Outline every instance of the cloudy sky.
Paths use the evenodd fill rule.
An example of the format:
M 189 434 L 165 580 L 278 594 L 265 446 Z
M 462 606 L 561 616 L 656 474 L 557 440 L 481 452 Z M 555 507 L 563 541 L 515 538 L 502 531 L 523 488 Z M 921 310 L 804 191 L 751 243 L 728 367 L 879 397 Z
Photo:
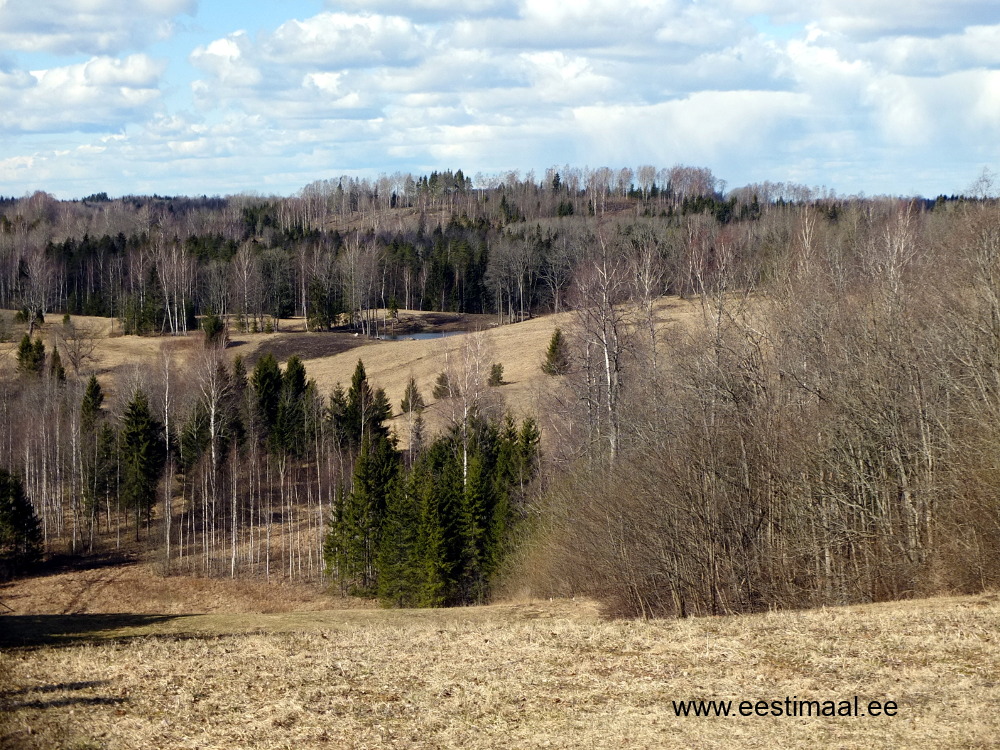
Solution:
M 15 196 L 42 189 L 66 199 L 98 192 L 214 195 L 244 192 L 289 195 L 317 178 L 462 168 L 468 175 L 534 170 L 540 176 L 548 166 L 708 166 L 732 188 L 755 181 L 792 181 L 849 193 L 919 195 L 961 192 L 985 169 L 1000 170 L 1000 2 L 993 0 L 489 0 L 270 0 L 264 3 L 217 0 L 0 0 L 0 195 Z

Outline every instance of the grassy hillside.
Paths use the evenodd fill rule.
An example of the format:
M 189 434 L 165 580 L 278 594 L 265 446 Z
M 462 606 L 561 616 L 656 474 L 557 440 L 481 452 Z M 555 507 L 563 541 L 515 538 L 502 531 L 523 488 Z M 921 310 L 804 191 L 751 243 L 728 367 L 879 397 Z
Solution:
M 26 615 L 0 617 L 0 638 L 6 647 L 0 665 L 9 677 L 1 697 L 8 712 L 1 745 L 14 748 L 561 747 L 802 747 L 996 747 L 1000 717 L 988 708 L 1000 700 L 1000 653 L 995 636 L 1000 626 L 1000 598 L 987 595 L 729 618 L 634 622 L 601 621 L 591 601 L 514 602 L 487 607 L 429 611 L 341 610 L 262 614 Z M 673 702 L 702 699 L 741 701 L 851 701 L 895 702 L 896 716 L 676 716 Z M 205 610 L 207 593 L 187 589 L 189 611 Z
M 405 332 L 396 340 L 376 340 L 345 333 L 307 333 L 301 319 L 283 320 L 278 333 L 231 333 L 228 355 L 242 356 L 251 363 L 261 354 L 271 350 L 281 362 L 294 354 L 304 359 L 309 377 L 316 380 L 322 394 L 327 395 L 338 381 L 346 387 L 359 358 L 364 361 L 370 381 L 385 388 L 396 411 L 408 380 L 412 374 L 429 405 L 435 377 L 444 369 L 449 356 L 456 357 L 467 336 L 461 334 L 439 339 L 410 340 Z M 541 317 L 505 327 L 491 327 L 492 317 L 401 311 L 402 324 L 426 332 L 483 331 L 492 360 L 504 365 L 505 386 L 501 390 L 510 408 L 520 416 L 534 412 L 538 385 L 545 377 L 539 368 L 554 328 L 569 324 L 570 314 Z M 194 333 L 184 337 L 117 336 L 118 326 L 107 319 L 75 316 L 72 322 L 94 333 L 94 350 L 83 371 L 96 373 L 107 391 L 114 394 L 135 367 L 157 368 L 164 352 L 171 356 L 183 378 L 190 380 L 191 368 L 201 348 L 201 333 Z M 0 371 L 12 375 L 16 367 L 16 345 L 24 331 L 12 325 L 12 341 L 0 344 Z M 39 333 L 49 351 L 56 340 L 61 323 L 55 319 L 42 327 Z

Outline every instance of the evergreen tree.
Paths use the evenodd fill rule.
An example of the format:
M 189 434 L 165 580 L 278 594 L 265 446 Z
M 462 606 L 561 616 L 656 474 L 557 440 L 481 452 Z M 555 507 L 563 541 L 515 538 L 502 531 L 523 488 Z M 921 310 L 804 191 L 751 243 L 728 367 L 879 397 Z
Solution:
M 377 558 L 381 550 L 381 540 L 389 496 L 400 471 L 399 460 L 393 439 L 377 431 L 363 439 L 360 453 L 355 464 L 352 490 L 341 499 L 327 543 L 327 565 L 340 581 L 342 589 L 352 594 L 367 596 L 377 593 Z
M 65 370 L 62 364 L 60 355 L 57 347 L 54 346 L 51 358 L 50 357 L 49 376 L 59 382 L 65 382 L 66 378 Z
M 493 387 L 498 387 L 504 385 L 503 373 L 504 369 L 503 364 L 499 363 L 492 364 L 488 381 L 488 386 Z
M 215 314 L 210 312 L 204 318 L 202 322 L 202 328 L 204 332 L 204 345 L 207 347 L 212 347 L 220 344 L 225 345 L 226 341 L 226 336 L 225 323 L 222 318 Z
M 551 338 L 542 369 L 546 374 L 554 376 L 566 374 L 569 370 L 569 350 L 568 343 L 559 328 L 556 328 Z
M 112 497 L 118 495 L 118 434 L 110 424 L 105 423 L 96 428 L 93 449 L 85 454 L 83 466 L 84 474 L 84 505 L 91 531 L 96 523 L 96 517 L 99 505 L 102 500 L 106 501 Z
M 292 356 L 288 361 L 282 377 L 274 434 L 276 447 L 290 455 L 301 456 L 305 449 L 305 397 L 307 386 L 305 369 L 299 356 Z
M 432 393 L 433 398 L 438 401 L 453 397 L 457 397 L 461 395 L 457 388 L 454 388 L 451 383 L 447 372 L 441 372 L 437 378 Z
M 365 436 L 379 434 L 386 436 L 389 432 L 383 423 L 392 416 L 391 406 L 383 389 L 373 389 L 368 381 L 363 363 L 360 358 L 352 376 L 351 388 L 347 391 L 344 407 L 344 430 L 350 444 L 357 446 L 361 444 Z
M 208 411 L 203 401 L 199 400 L 195 405 L 188 417 L 182 425 L 179 440 L 180 460 L 179 464 L 182 472 L 186 474 L 193 468 L 204 453 L 208 450 L 211 440 Z
M 407 384 L 401 404 L 401 411 L 405 414 L 417 413 L 421 411 L 425 408 L 425 403 L 420 393 L 416 383 L 415 378 L 411 375 Z
M 42 549 L 42 538 L 39 523 L 29 499 L 25 495 L 20 478 L 12 474 L 5 469 L 0 469 L 0 573 L 15 574 L 21 571 L 40 557 Z
M 33 341 L 27 332 L 22 338 L 19 344 L 17 352 L 17 367 L 20 372 L 27 374 L 40 375 L 44 367 L 45 359 L 45 350 L 43 342 L 40 338 Z
M 444 527 L 441 517 L 441 505 L 431 461 L 426 460 L 415 468 L 411 476 L 418 512 L 417 559 L 415 604 L 421 607 L 438 607 L 446 603 L 449 573 L 446 558 Z
M 93 438 L 97 422 L 104 399 L 103 391 L 95 375 L 91 375 L 86 386 L 81 405 L 81 431 L 85 438 Z
M 259 359 L 252 373 L 250 381 L 254 391 L 254 402 L 262 424 L 262 428 L 265 438 L 270 436 L 276 424 L 282 387 L 282 373 L 276 359 L 269 351 Z
M 122 420 L 120 447 L 123 474 L 120 494 L 126 506 L 135 510 L 138 536 L 138 520 L 141 513 L 145 513 L 148 519 L 156 498 L 156 487 L 165 463 L 165 447 L 162 434 L 163 427 L 151 412 L 147 395 L 138 388 L 126 408 Z
M 383 603 L 400 607 L 411 607 L 420 605 L 421 572 L 419 540 L 419 507 L 412 480 L 400 477 L 393 482 L 387 497 L 386 512 L 381 536 L 377 566 L 377 594 Z
M 327 410 L 327 418 L 330 424 L 335 444 L 342 448 L 347 447 L 349 440 L 346 422 L 347 406 L 347 400 L 346 393 L 340 383 L 337 383 L 330 395 Z
M 95 522 L 98 503 L 108 489 L 108 475 L 114 454 L 114 433 L 109 426 L 111 447 L 110 456 L 105 455 L 108 448 L 109 439 L 98 428 L 104 396 L 103 391 L 95 375 L 91 375 L 87 383 L 81 403 L 80 414 L 81 443 L 85 448 L 82 453 L 83 487 L 84 508 L 91 528 Z

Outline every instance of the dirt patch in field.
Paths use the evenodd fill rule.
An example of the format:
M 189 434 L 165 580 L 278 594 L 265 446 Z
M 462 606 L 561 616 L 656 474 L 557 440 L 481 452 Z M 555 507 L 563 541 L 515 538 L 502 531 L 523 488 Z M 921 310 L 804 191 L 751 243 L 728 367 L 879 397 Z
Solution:
M 248 347 L 245 355 L 241 348 L 245 343 L 239 338 L 234 339 L 226 350 L 234 356 L 243 356 L 248 370 L 252 368 L 260 357 L 269 352 L 281 363 L 293 356 L 298 356 L 302 361 L 332 356 L 346 352 L 367 342 L 366 338 L 356 337 L 351 334 L 330 332 L 296 332 L 282 334 L 278 336 L 264 336 L 262 340 L 254 342 L 254 347 Z

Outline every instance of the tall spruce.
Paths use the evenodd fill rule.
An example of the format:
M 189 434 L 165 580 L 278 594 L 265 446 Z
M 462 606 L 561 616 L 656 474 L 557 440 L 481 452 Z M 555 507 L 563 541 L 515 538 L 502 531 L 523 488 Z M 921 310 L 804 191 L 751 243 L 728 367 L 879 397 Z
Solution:
M 254 392 L 254 401 L 259 417 L 264 438 L 269 438 L 276 425 L 282 388 L 282 373 L 277 361 L 269 351 L 258 360 L 250 379 Z
M 137 388 L 123 415 L 120 438 L 120 451 L 123 475 L 120 493 L 126 507 L 133 509 L 137 520 L 136 533 L 138 538 L 140 515 L 145 514 L 148 521 L 155 501 L 157 485 L 165 463 L 165 444 L 163 438 L 163 426 L 151 413 L 148 398 L 143 390 Z
M 383 527 L 390 495 L 400 471 L 399 458 L 393 439 L 379 432 L 365 436 L 354 468 L 352 490 L 341 498 L 326 545 L 328 568 L 340 582 L 342 590 L 355 595 L 370 596 L 377 594 L 377 560 L 380 554 Z
M 377 595 L 384 604 L 401 607 L 420 606 L 421 572 L 420 523 L 420 509 L 412 479 L 400 476 L 393 482 L 387 495 L 386 510 L 379 546 L 377 565 Z
M 87 383 L 81 403 L 80 424 L 84 437 L 93 437 L 97 422 L 104 399 L 103 390 L 95 375 L 91 375 Z
M 383 423 L 392 416 L 391 406 L 383 389 L 379 388 L 373 389 L 368 381 L 363 362 L 360 358 L 352 376 L 351 386 L 346 394 L 346 401 L 344 407 L 344 429 L 350 443 L 356 446 L 361 445 L 363 438 L 377 433 L 386 436 L 389 432 Z
M 42 550 L 42 538 L 39 522 L 31 503 L 25 494 L 20 478 L 5 469 L 0 469 L 0 578 L 19 573 L 40 557 Z
M 304 453 L 306 438 L 305 432 L 306 424 L 305 398 L 307 387 L 305 368 L 299 356 L 292 356 L 288 361 L 282 375 L 280 392 L 275 419 L 274 438 L 276 447 L 288 454 L 299 457 Z
M 65 369 L 62 363 L 58 348 L 54 346 L 50 359 L 49 368 L 49 376 L 56 381 L 60 383 L 64 383 L 66 379 Z

